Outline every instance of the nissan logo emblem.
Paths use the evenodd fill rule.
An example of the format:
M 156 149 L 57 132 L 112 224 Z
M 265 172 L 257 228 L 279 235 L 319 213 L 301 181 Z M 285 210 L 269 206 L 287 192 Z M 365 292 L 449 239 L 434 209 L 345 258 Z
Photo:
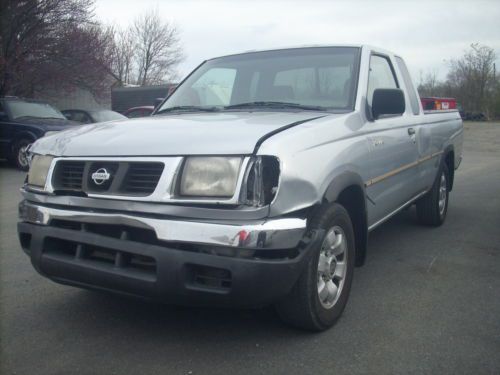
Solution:
M 105 168 L 101 168 L 92 173 L 91 177 L 93 181 L 96 185 L 101 185 L 110 179 L 110 175 L 111 176 Z

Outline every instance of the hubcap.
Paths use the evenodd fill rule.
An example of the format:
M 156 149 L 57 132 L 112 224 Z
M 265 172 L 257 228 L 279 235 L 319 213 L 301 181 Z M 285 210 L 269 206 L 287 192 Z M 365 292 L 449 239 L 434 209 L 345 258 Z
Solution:
M 319 299 L 323 307 L 328 309 L 334 306 L 340 295 L 344 284 L 347 267 L 347 243 L 344 231 L 338 226 L 333 226 L 327 233 L 321 247 L 318 264 L 318 272 L 317 287 Z
M 19 164 L 23 167 L 29 166 L 28 165 L 29 163 L 27 154 L 27 150 L 29 145 L 24 145 L 19 148 L 18 157 Z
M 438 200 L 439 210 L 440 216 L 443 216 L 446 207 L 447 189 L 447 184 L 445 175 L 444 172 L 441 176 L 440 180 L 439 193 L 439 202 Z

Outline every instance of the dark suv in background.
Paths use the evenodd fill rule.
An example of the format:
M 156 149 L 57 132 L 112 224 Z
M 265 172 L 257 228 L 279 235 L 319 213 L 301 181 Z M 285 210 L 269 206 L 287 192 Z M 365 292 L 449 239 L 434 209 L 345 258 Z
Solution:
M 13 97 L 2 97 L 0 100 L 0 158 L 5 158 L 20 169 L 27 171 L 29 164 L 26 152 L 29 145 L 37 139 L 51 133 L 65 129 L 76 124 L 75 122 L 67 120 L 61 112 L 50 105 L 36 100 L 24 99 Z

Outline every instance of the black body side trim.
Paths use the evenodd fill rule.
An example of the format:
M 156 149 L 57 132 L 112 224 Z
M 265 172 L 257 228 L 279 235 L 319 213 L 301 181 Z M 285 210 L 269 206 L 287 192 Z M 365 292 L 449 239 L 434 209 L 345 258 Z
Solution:
M 328 202 L 340 202 L 350 213 L 353 224 L 356 237 L 355 241 L 356 245 L 356 266 L 362 266 L 365 262 L 368 244 L 368 228 L 366 202 L 367 197 L 364 183 L 359 175 L 353 172 L 348 171 L 344 171 L 332 180 L 325 194 L 324 199 Z M 357 187 L 363 196 L 362 200 L 358 201 L 357 197 L 346 196 L 345 193 L 351 187 Z

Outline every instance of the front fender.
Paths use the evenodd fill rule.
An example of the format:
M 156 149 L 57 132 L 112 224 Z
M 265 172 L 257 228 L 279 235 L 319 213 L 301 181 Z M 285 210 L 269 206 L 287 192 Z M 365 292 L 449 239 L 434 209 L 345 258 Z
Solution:
M 323 200 L 329 202 L 335 202 L 338 198 L 341 192 L 347 188 L 351 186 L 355 186 L 359 187 L 365 197 L 365 185 L 360 175 L 354 172 L 350 171 L 344 171 L 338 175 L 333 178 L 328 185 Z

